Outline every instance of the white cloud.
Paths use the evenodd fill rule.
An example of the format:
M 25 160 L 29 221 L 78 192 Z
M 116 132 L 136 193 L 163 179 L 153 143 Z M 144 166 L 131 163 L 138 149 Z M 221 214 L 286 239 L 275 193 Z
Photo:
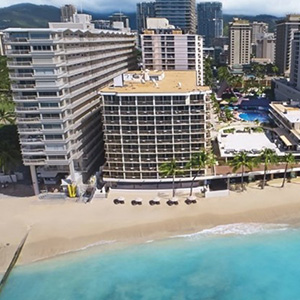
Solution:
M 298 0 L 222 0 L 224 13 L 253 15 L 258 14 L 272 14 L 278 16 L 282 16 L 288 13 L 300 13 L 300 6 Z M 78 0 L 32 0 L 31 3 L 36 4 L 42 4 L 53 5 L 59 7 L 62 5 L 71 3 L 77 6 L 80 11 L 81 5 L 86 10 L 97 12 L 116 11 L 122 10 L 123 12 L 134 11 L 136 3 L 150 0 L 113 0 L 109 1 L 105 0 L 92 0 L 88 1 Z M 9 6 L 15 4 L 20 3 L 20 0 L 1 0 L 1 7 Z

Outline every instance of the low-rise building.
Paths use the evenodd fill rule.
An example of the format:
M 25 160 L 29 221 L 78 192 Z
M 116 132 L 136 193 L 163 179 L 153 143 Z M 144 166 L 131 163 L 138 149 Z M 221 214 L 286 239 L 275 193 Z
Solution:
M 203 149 L 210 149 L 211 145 L 210 134 L 210 91 L 208 87 L 198 86 L 195 71 L 138 71 L 125 74 L 115 79 L 114 84 L 101 90 L 105 146 L 106 154 L 106 165 L 104 169 L 104 180 L 118 184 L 123 183 L 158 183 L 165 180 L 159 174 L 160 165 L 175 159 L 183 172 L 176 177 L 176 181 L 190 181 L 198 170 L 186 169 L 186 165 L 193 155 Z
M 285 150 L 293 151 L 297 152 L 300 157 L 300 109 L 299 102 L 291 101 L 288 103 L 272 103 L 270 106 L 270 111 L 277 126 L 279 126 L 275 130 L 282 143 Z

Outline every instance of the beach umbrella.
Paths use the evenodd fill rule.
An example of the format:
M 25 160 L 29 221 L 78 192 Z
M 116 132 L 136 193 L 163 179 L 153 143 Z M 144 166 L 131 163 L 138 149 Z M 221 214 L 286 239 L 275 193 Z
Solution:
M 153 200 L 153 201 L 158 202 L 162 201 L 161 200 L 160 197 L 156 196 Z
M 144 200 L 143 199 L 138 197 L 138 198 L 135 199 L 135 201 L 140 203 Z
M 121 196 L 116 199 L 120 201 L 125 201 L 125 198 Z

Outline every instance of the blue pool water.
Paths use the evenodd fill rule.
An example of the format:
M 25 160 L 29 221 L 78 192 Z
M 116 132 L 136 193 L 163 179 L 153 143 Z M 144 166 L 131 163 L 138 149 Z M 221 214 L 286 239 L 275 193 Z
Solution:
M 239 114 L 239 116 L 240 118 L 246 121 L 253 121 L 251 122 L 258 120 L 260 122 L 269 122 L 270 120 L 266 112 L 243 112 Z
M 205 230 L 197 234 L 183 236 L 155 242 L 129 246 L 96 252 L 83 251 L 76 253 L 22 267 L 17 267 L 13 272 L 0 297 L 1 300 L 75 300 L 79 299 L 98 300 L 206 300 L 295 300 L 300 298 L 300 230 L 277 225 L 245 224 L 220 226 L 211 230 Z

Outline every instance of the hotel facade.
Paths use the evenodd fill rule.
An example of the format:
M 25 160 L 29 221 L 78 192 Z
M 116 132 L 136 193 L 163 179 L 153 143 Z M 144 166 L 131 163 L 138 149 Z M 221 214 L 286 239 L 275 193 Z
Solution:
M 49 28 L 41 29 L 30 29 L 10 28 L 5 30 L 5 39 L 13 98 L 16 105 L 16 118 L 23 160 L 24 164 L 30 167 L 35 193 L 40 193 L 37 181 L 37 175 L 46 183 L 52 183 L 68 176 L 74 182 L 87 179 L 95 167 L 99 167 L 103 156 L 103 135 L 101 124 L 99 90 L 109 83 L 116 75 L 121 74 L 135 66 L 134 51 L 136 39 L 134 35 L 115 31 L 95 30 L 89 15 L 73 15 L 74 22 L 64 23 L 49 23 Z
M 116 78 L 113 85 L 101 90 L 102 102 L 102 109 L 106 158 L 106 164 L 104 170 L 104 181 L 117 185 L 121 183 L 157 183 L 171 180 L 160 177 L 159 170 L 160 165 L 175 159 L 183 172 L 176 177 L 176 181 L 190 181 L 198 170 L 186 169 L 186 165 L 193 155 L 204 149 L 210 149 L 211 145 L 210 136 L 210 91 L 208 87 L 202 87 L 197 85 L 196 75 L 195 71 L 135 71 Z

